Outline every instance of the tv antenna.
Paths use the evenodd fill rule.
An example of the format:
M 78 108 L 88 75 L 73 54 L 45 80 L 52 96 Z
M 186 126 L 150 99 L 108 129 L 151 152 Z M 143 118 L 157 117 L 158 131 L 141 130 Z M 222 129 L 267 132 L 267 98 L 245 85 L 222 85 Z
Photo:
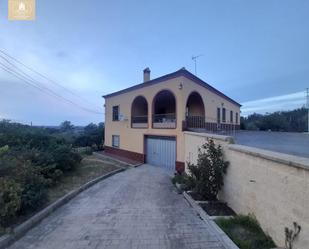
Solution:
M 195 65 L 195 75 L 197 75 L 197 59 L 202 56 L 204 55 L 202 54 L 196 56 L 192 56 L 192 60 L 194 61 Z

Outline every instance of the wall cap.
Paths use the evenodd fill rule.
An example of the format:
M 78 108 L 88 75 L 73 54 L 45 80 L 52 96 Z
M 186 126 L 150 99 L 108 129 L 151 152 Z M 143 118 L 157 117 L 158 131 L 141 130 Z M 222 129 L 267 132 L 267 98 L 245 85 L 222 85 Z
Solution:
M 281 163 L 290 166 L 307 170 L 309 170 L 309 158 L 286 154 L 257 148 L 241 145 L 236 144 L 232 144 L 227 147 L 231 150 L 244 153 L 253 156 L 255 156 L 278 163 Z
M 196 136 L 208 138 L 210 138 L 223 141 L 226 142 L 230 143 L 228 144 L 233 144 L 234 142 L 234 141 L 233 137 L 229 136 L 220 135 L 209 133 L 205 133 L 193 132 L 185 131 L 184 134 L 186 134 Z

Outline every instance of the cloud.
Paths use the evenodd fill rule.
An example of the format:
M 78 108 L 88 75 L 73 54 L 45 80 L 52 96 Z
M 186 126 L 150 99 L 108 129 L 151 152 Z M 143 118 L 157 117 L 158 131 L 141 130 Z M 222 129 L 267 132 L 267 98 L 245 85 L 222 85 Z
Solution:
M 253 113 L 259 113 L 263 114 L 267 112 L 271 112 L 288 110 L 292 110 L 298 108 L 300 108 L 304 106 L 306 102 L 305 96 L 305 92 L 301 91 L 303 92 L 298 92 L 290 94 L 261 99 L 242 103 L 243 107 L 242 108 L 242 115 L 245 116 L 249 115 Z

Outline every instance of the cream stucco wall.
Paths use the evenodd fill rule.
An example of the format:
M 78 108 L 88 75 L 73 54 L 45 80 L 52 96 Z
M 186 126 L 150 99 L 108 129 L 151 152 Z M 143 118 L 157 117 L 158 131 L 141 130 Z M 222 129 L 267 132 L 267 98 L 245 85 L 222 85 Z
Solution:
M 119 95 L 108 97 L 105 100 L 105 145 L 112 146 L 112 135 L 120 135 L 120 148 L 122 149 L 139 153 L 144 153 L 144 135 L 176 136 L 177 148 L 177 161 L 184 162 L 184 138 L 182 130 L 182 122 L 185 118 L 186 106 L 186 102 L 189 96 L 193 91 L 197 91 L 202 96 L 206 112 L 206 122 L 215 122 L 217 113 L 216 114 L 217 107 L 222 107 L 222 102 L 227 110 L 227 123 L 229 123 L 229 110 L 233 110 L 233 112 L 240 112 L 239 106 L 213 93 L 207 89 L 197 84 L 183 76 L 179 76 L 179 77 L 145 87 L 123 93 Z M 169 90 L 175 95 L 176 101 L 176 107 L 177 125 L 176 129 L 152 129 L 152 116 L 153 101 L 156 94 L 162 90 Z M 135 129 L 131 128 L 131 107 L 132 103 L 137 96 L 144 96 L 148 103 L 148 129 Z M 125 116 L 126 120 L 122 121 L 112 121 L 112 106 L 119 106 L 121 114 Z M 180 84 L 182 84 L 182 89 L 179 89 Z
M 197 156 L 197 148 L 203 144 L 208 137 L 212 137 L 217 144 L 221 144 L 224 150 L 225 159 L 231 163 L 225 177 L 223 189 L 220 194 L 220 199 L 225 201 L 238 213 L 246 214 L 253 213 L 256 217 L 265 231 L 272 236 L 278 246 L 283 246 L 285 238 L 283 229 L 287 226 L 291 228 L 294 220 L 303 227 L 298 240 L 293 248 L 302 249 L 309 249 L 309 243 L 309 159 L 244 146 L 232 144 L 228 137 L 196 133 L 189 133 L 185 132 L 185 161 L 196 162 Z

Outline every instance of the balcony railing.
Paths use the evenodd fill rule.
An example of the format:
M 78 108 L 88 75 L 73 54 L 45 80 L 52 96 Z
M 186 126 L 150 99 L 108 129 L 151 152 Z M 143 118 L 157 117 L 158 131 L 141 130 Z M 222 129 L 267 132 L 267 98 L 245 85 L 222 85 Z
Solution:
M 206 121 L 204 116 L 187 116 L 186 119 L 186 124 L 188 128 L 206 128 Z
M 176 128 L 176 114 L 174 113 L 169 113 L 167 114 L 154 114 L 153 117 L 153 128 Z
M 142 116 L 132 116 L 131 119 L 132 124 L 132 128 L 148 128 L 148 116 L 146 115 Z
M 224 134 L 230 134 L 235 133 L 235 131 L 240 129 L 240 127 L 238 124 L 234 124 L 218 123 L 216 121 L 209 118 L 210 122 L 206 122 L 206 117 L 202 116 L 187 116 L 185 121 L 183 121 L 183 130 L 199 131 L 204 132 L 210 132 Z

